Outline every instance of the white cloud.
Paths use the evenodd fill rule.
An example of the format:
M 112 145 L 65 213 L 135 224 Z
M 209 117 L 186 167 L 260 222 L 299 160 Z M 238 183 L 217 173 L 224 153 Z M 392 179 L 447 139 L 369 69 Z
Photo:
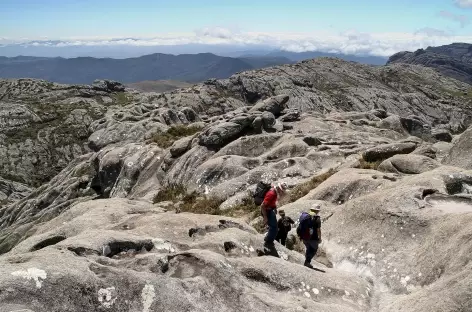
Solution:
M 472 0 L 456 0 L 454 1 L 456 5 L 462 8 L 472 8 Z
M 14 43 L 29 46 L 67 47 L 80 46 L 135 46 L 139 47 L 154 46 L 169 46 L 191 44 L 226 45 L 235 45 L 245 48 L 255 45 L 269 46 L 295 52 L 314 51 L 363 55 L 389 56 L 400 51 L 412 51 L 430 46 L 435 46 L 459 42 L 472 42 L 472 36 L 454 36 L 438 29 L 428 28 L 423 28 L 413 33 L 392 32 L 388 33 L 362 33 L 352 30 L 339 33 L 326 31 L 321 31 L 309 33 L 271 33 L 232 31 L 222 28 L 212 29 L 208 28 L 191 33 L 169 34 L 157 35 L 153 37 L 119 38 L 90 37 L 86 38 L 73 38 L 57 40 L 39 40 L 23 39 Z M 4 41 L 0 37 L 0 45 L 11 44 L 11 38 Z
M 470 18 L 467 16 L 459 14 L 455 14 L 451 12 L 444 10 L 439 12 L 439 16 L 457 22 L 462 26 L 460 27 L 465 27 L 466 25 L 470 23 Z

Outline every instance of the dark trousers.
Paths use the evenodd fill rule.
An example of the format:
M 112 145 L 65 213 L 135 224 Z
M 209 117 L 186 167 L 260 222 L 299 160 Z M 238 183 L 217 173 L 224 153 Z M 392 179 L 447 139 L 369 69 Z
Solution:
M 289 233 L 283 232 L 279 230 L 279 232 L 278 232 L 276 240 L 284 246 L 286 245 L 286 242 L 288 234 Z
M 273 245 L 274 241 L 276 238 L 278 229 L 276 215 L 274 209 L 272 209 L 267 211 L 268 225 L 269 229 L 267 234 L 264 239 L 266 245 Z
M 304 243 L 306 247 L 305 262 L 309 264 L 316 254 L 318 247 L 319 241 L 317 240 L 303 240 Z

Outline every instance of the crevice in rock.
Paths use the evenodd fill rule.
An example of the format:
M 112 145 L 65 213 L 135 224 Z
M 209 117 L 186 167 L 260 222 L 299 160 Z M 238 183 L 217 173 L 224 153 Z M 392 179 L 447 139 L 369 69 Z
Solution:
M 91 255 L 100 255 L 98 251 L 89 248 L 81 247 L 68 247 L 67 249 L 72 252 L 76 254 L 78 256 L 83 257 Z
M 154 248 L 154 244 L 150 240 L 148 241 L 135 242 L 129 241 L 117 241 L 111 242 L 104 246 L 102 252 L 104 256 L 111 258 L 122 253 L 133 253 L 131 254 L 139 253 L 145 250 L 148 251 L 152 250 Z
M 247 279 L 262 283 L 267 284 L 271 286 L 280 291 L 285 291 L 290 289 L 289 285 L 284 285 L 273 280 L 267 276 L 266 276 L 262 270 L 260 270 L 253 268 L 246 268 L 241 271 L 241 274 L 247 278 Z
M 243 231 L 249 232 L 247 228 L 236 222 L 230 220 L 226 220 L 222 219 L 223 220 L 219 220 L 219 224 L 216 226 L 212 225 L 208 225 L 204 227 L 205 228 L 201 227 L 190 228 L 188 234 L 189 232 L 189 237 L 192 237 L 197 234 L 200 235 L 206 235 L 207 233 L 220 231 L 225 229 L 232 228 L 237 228 Z
M 50 246 L 54 245 L 68 238 L 62 235 L 58 235 L 46 239 L 36 244 L 32 247 L 31 251 L 36 251 L 44 248 Z
M 224 242 L 224 246 L 225 252 L 229 252 L 237 247 L 235 243 L 230 241 L 226 241 L 228 242 Z
M 425 199 L 426 196 L 434 194 L 438 192 L 438 190 L 434 189 L 424 189 L 422 192 L 422 194 L 421 199 Z

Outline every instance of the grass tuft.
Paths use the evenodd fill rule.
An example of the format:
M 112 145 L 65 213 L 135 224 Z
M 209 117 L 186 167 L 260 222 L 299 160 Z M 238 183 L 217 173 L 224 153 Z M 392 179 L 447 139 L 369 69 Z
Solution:
M 253 203 L 253 199 L 250 193 L 238 204 L 228 209 L 220 210 L 220 207 L 224 200 L 219 198 L 208 196 L 201 196 L 196 192 L 188 193 L 184 185 L 177 184 L 175 185 L 171 185 L 163 189 L 154 197 L 153 202 L 155 203 L 167 201 L 173 202 L 174 208 L 178 209 L 182 212 L 187 212 L 199 214 L 222 215 L 232 217 L 240 217 L 250 215 L 251 220 L 255 218 L 259 215 L 259 208 Z
M 308 194 L 309 192 L 317 187 L 338 171 L 334 170 L 336 169 L 331 169 L 326 172 L 313 177 L 312 179 L 306 182 L 299 184 L 291 190 L 289 192 L 287 197 L 283 200 L 283 204 L 292 203 Z
M 359 166 L 360 169 L 368 169 L 377 170 L 379 166 L 382 162 L 382 160 L 381 160 L 374 162 L 370 162 L 366 161 L 363 158 L 359 159 L 359 161 L 360 165 Z
M 163 148 L 167 148 L 171 146 L 176 141 L 181 138 L 195 134 L 202 130 L 202 128 L 198 126 L 175 125 L 171 127 L 165 132 L 159 132 L 155 133 L 151 139 L 151 143 L 152 142 L 156 143 L 159 147 Z

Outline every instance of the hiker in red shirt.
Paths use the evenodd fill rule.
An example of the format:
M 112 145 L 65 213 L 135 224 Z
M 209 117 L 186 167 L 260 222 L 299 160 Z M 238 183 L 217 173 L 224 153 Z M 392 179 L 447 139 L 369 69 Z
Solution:
M 261 206 L 261 210 L 263 217 L 264 225 L 268 225 L 269 229 L 267 234 L 264 239 L 264 246 L 266 249 L 270 249 L 274 247 L 274 241 L 277 235 L 277 220 L 276 216 L 277 210 L 277 204 L 280 199 L 286 194 L 287 186 L 288 185 L 284 182 L 272 186 L 270 190 L 265 194 L 263 202 Z

